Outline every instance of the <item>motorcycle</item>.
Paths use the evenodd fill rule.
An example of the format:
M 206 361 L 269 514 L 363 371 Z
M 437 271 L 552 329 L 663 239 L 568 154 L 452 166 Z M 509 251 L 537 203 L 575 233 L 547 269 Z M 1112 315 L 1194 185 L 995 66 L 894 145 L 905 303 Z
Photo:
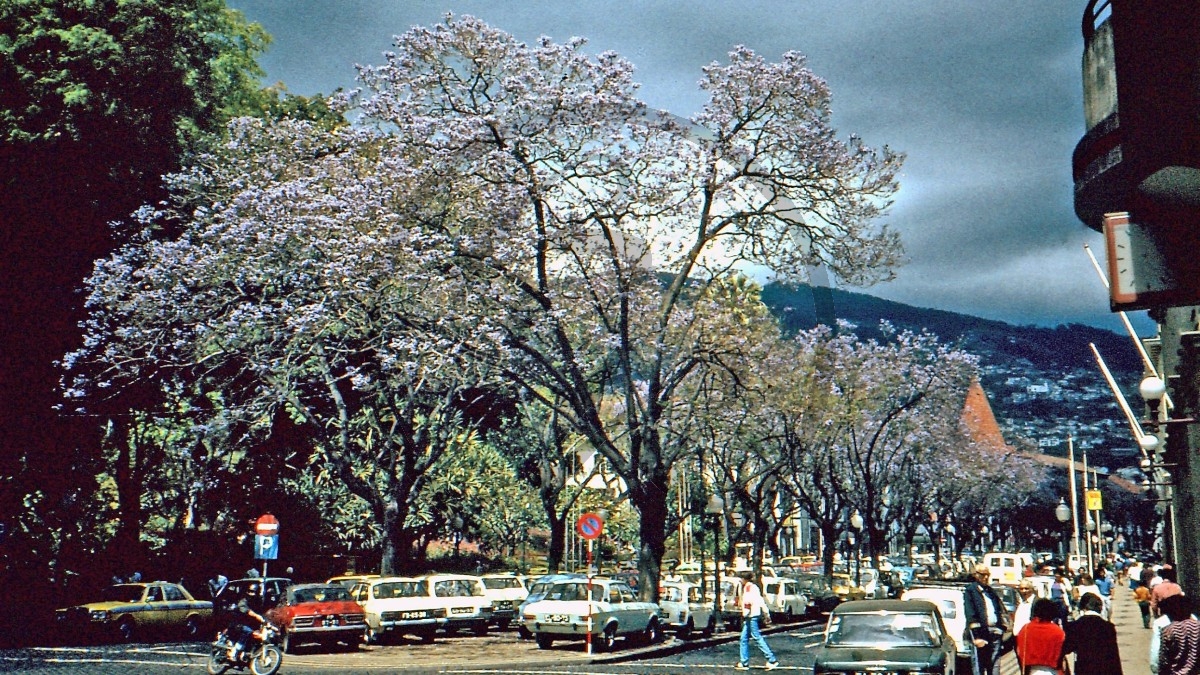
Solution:
M 232 645 L 226 631 L 220 632 L 212 645 L 206 670 L 211 675 L 221 675 L 231 668 L 239 670 L 248 668 L 253 675 L 273 675 L 279 670 L 282 660 L 282 651 L 277 644 L 280 634 L 280 629 L 268 621 L 254 632 L 243 650 L 235 660 L 230 660 L 228 653 Z

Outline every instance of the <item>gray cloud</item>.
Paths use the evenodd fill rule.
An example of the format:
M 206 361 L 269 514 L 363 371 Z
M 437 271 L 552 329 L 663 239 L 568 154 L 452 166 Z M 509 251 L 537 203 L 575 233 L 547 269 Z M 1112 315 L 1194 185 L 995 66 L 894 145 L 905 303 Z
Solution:
M 615 50 L 635 65 L 647 103 L 687 117 L 705 100 L 696 86 L 702 67 L 743 43 L 771 60 L 790 49 L 807 54 L 810 67 L 830 84 L 835 122 L 843 134 L 857 133 L 875 146 L 888 145 L 909 155 L 896 205 L 885 219 L 903 235 L 910 260 L 895 282 L 864 290 L 890 299 L 1025 324 L 1084 323 L 1117 329 L 1120 324 L 1108 311 L 1106 295 L 1083 250 L 1085 242 L 1103 259 L 1101 238 L 1078 222 L 1073 213 L 1070 153 L 1083 132 L 1079 26 L 1084 2 L 1025 0 L 968 3 L 961 0 L 721 0 L 686 4 L 673 0 L 472 0 L 230 0 L 230 5 L 262 24 L 276 39 L 263 60 L 270 81 L 283 81 L 294 93 L 309 94 L 354 86 L 354 64 L 379 63 L 394 34 L 440 21 L 446 12 L 475 15 L 521 39 L 587 37 L 591 51 Z

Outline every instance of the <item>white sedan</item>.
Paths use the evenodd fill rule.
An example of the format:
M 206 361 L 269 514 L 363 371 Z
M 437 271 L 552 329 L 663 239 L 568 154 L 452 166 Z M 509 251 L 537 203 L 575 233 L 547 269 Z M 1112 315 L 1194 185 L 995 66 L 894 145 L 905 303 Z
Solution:
M 549 649 L 555 640 L 581 640 L 591 636 L 594 645 L 601 650 L 612 650 L 618 637 L 627 636 L 647 644 L 659 641 L 663 635 L 659 617 L 660 607 L 655 603 L 639 601 L 631 589 L 624 583 L 608 579 L 579 579 L 558 582 L 551 586 L 543 600 L 529 604 L 523 611 L 522 619 L 525 626 L 534 637 L 539 648 Z

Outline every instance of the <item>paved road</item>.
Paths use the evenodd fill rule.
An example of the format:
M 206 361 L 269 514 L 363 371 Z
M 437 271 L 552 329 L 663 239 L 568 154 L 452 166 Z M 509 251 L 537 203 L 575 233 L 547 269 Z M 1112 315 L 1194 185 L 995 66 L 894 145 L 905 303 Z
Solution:
M 309 651 L 286 655 L 281 672 L 338 673 L 373 675 L 383 672 L 424 673 L 531 673 L 586 675 L 613 675 L 655 673 L 668 675 L 701 669 L 705 674 L 731 672 L 737 659 L 737 636 L 729 634 L 706 640 L 682 642 L 673 639 L 651 648 L 633 649 L 621 644 L 613 654 L 587 655 L 581 643 L 556 643 L 552 649 L 541 650 L 531 641 L 518 640 L 514 631 L 479 637 L 442 638 L 434 645 L 408 644 L 380 647 L 363 647 L 352 652 L 324 653 Z M 36 648 L 0 651 L 0 671 L 36 674 L 78 673 L 82 675 L 120 672 L 154 674 L 205 671 L 208 645 L 201 643 L 167 643 Z M 818 638 L 821 627 L 815 621 L 779 628 L 768 638 L 784 666 L 779 672 L 811 671 L 810 645 Z M 756 655 L 754 664 L 762 666 L 761 657 Z
M 377 675 L 384 672 L 414 675 L 449 673 L 484 675 L 722 675 L 733 672 L 738 656 L 737 636 L 731 634 L 683 643 L 673 639 L 652 648 L 632 649 L 623 645 L 613 654 L 586 655 L 580 643 L 560 643 L 548 650 L 540 650 L 530 641 L 520 641 L 512 631 L 483 637 L 459 637 L 440 639 L 435 645 L 413 644 L 361 648 L 352 652 L 334 653 L 303 652 L 285 655 L 281 673 L 344 673 L 348 675 Z M 116 672 L 155 675 L 204 672 L 207 656 L 206 643 L 168 643 L 42 648 L 0 651 L 0 672 L 27 673 L 31 675 L 98 675 Z M 812 647 L 819 641 L 824 623 L 805 622 L 771 628 L 767 639 L 781 662 L 777 674 L 812 673 Z M 1015 660 L 1007 654 L 1002 662 L 1001 675 L 1018 675 Z M 757 671 L 764 665 L 760 653 L 752 650 L 752 665 Z

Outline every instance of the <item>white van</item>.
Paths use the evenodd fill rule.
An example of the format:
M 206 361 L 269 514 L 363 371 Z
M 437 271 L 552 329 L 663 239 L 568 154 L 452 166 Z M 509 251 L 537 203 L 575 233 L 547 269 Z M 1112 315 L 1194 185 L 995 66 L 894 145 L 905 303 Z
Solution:
M 1027 565 L 1032 566 L 1033 562 L 1032 554 L 1026 553 L 988 552 L 983 555 L 983 563 L 989 568 L 989 583 L 1016 586 L 1022 577 Z

